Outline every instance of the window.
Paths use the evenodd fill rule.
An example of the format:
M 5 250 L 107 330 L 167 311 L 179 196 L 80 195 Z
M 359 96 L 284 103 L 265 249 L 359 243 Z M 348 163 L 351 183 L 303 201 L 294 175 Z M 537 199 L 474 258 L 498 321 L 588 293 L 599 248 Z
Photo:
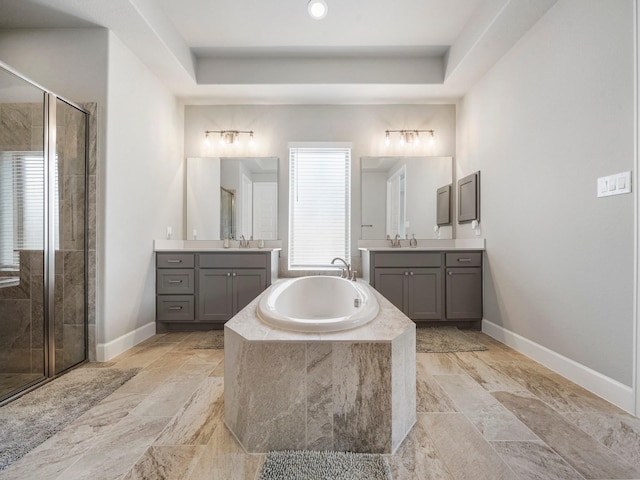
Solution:
M 44 161 L 43 152 L 37 151 L 5 151 L 0 153 L 0 269 L 9 270 L 17 270 L 19 266 L 19 250 L 43 250 L 44 240 Z M 59 246 L 58 227 L 58 200 L 59 196 L 58 181 L 58 165 L 56 161 L 56 179 L 54 187 L 54 194 L 55 202 L 54 209 L 55 247 Z
M 290 196 L 289 207 L 289 269 L 325 269 L 331 266 L 331 260 L 336 257 L 341 257 L 350 263 L 350 213 L 351 151 L 350 147 L 340 146 L 322 147 L 318 146 L 306 147 L 292 147 L 290 148 L 289 177 Z

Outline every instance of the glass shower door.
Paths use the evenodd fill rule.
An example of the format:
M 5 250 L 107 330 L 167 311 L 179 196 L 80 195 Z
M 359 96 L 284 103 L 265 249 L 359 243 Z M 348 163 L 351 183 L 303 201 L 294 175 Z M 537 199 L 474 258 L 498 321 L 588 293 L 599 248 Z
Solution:
M 53 327 L 55 342 L 55 373 L 57 374 L 85 360 L 87 356 L 86 351 L 87 335 L 85 317 L 86 299 L 86 257 L 85 242 L 86 186 L 85 180 L 86 158 L 86 113 L 59 99 L 56 99 L 56 147 L 54 192 L 53 219 L 55 250 L 55 286 Z
M 45 163 L 44 158 L 45 92 L 18 77 L 0 68 L 0 401 L 44 379 L 47 373 L 44 292 L 45 281 L 44 277 L 45 221 Z

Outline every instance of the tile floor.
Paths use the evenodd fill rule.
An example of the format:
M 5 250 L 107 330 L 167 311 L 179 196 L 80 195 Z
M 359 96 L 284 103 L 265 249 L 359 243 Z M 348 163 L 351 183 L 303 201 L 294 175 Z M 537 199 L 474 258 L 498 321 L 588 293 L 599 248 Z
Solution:
M 488 351 L 443 354 L 417 353 L 418 421 L 396 454 L 387 456 L 395 480 L 426 479 L 523 480 L 640 479 L 640 420 L 626 413 L 507 347 L 480 333 L 467 332 L 489 347 Z M 223 350 L 193 349 L 201 340 L 202 333 L 170 333 L 155 336 L 107 364 L 91 364 L 82 368 L 100 368 L 106 366 L 143 368 L 140 373 L 98 405 L 0 474 L 0 479 L 84 479 L 253 480 L 259 476 L 263 455 L 246 455 L 223 425 Z

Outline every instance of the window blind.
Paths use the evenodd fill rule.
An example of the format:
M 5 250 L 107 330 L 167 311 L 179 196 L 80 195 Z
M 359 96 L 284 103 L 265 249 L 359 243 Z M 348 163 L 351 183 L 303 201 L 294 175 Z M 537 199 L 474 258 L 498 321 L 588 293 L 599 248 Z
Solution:
M 341 257 L 350 263 L 350 214 L 351 148 L 306 148 L 290 148 L 289 175 L 290 198 L 289 207 L 289 269 L 323 269 L 331 266 L 331 260 L 336 257 Z
M 42 250 L 44 245 L 44 161 L 43 152 L 35 151 L 6 151 L 0 153 L 0 268 L 9 269 L 19 269 L 19 250 Z M 59 203 L 58 172 L 58 165 L 56 161 L 55 202 L 54 208 L 55 248 L 59 245 L 58 230 L 58 207 Z

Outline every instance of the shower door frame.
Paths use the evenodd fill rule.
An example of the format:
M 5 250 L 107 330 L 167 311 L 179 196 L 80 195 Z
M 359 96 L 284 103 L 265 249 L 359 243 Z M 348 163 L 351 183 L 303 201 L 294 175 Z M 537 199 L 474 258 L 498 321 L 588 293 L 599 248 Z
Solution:
M 89 248 L 89 143 L 90 113 L 83 107 L 55 93 L 26 77 L 0 60 L 0 68 L 41 90 L 43 94 L 43 152 L 45 176 L 43 206 L 44 210 L 43 241 L 44 272 L 43 293 L 43 332 L 44 378 L 27 384 L 19 390 L 0 398 L 0 406 L 10 402 L 23 395 L 47 383 L 61 375 L 87 362 L 89 357 L 88 292 Z M 84 359 L 79 362 L 56 373 L 55 362 L 56 351 L 55 338 L 55 264 L 55 230 L 52 225 L 55 205 L 55 188 L 51 188 L 55 182 L 57 147 L 57 104 L 58 100 L 84 113 L 84 197 L 83 206 L 84 210 L 83 221 L 83 319 Z

